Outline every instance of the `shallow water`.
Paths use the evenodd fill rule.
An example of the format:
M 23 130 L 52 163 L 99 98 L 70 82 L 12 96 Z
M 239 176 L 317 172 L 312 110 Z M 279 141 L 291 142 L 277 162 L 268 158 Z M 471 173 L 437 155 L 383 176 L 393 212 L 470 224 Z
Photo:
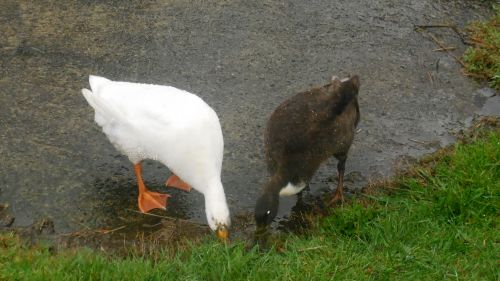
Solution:
M 244 1 L 62 1 L 5 1 L 0 4 L 0 139 L 0 202 L 10 203 L 9 212 L 16 218 L 15 226 L 24 226 L 42 218 L 51 218 L 59 232 L 119 226 L 125 224 L 146 224 L 151 218 L 135 213 L 137 189 L 132 164 L 115 150 L 93 120 L 93 112 L 79 92 L 82 87 L 87 87 L 88 74 L 102 75 L 111 79 L 172 85 L 198 94 L 218 112 L 223 128 L 225 147 L 222 177 L 234 222 L 240 228 L 250 228 L 248 220 L 260 187 L 265 182 L 266 172 L 263 156 L 263 133 L 268 116 L 279 103 L 295 93 L 327 82 L 332 75 L 359 74 L 362 84 L 359 96 L 362 118 L 347 163 L 346 185 L 349 190 L 359 189 L 369 181 L 390 175 L 417 157 L 453 142 L 452 131 L 462 127 L 486 103 L 491 114 L 489 99 L 477 91 L 481 86 L 461 75 L 459 64 L 446 53 L 432 51 L 438 47 L 422 33 L 414 31 L 414 25 L 453 22 L 462 29 L 466 21 L 488 17 L 488 10 L 478 1 L 399 1 L 397 5 L 386 1 L 313 1 L 265 1 L 257 4 Z M 188 194 L 162 186 L 170 171 L 156 162 L 147 161 L 143 169 L 148 187 L 173 194 L 167 212 L 155 213 L 205 223 L 202 195 L 195 192 Z M 321 168 L 311 183 L 310 194 L 314 195 L 336 188 L 336 164 L 333 159 Z M 459 55 L 465 48 L 458 36 L 450 30 L 441 28 L 429 30 L 449 46 L 458 47 L 454 54 Z M 297 199 L 293 197 L 281 200 L 280 217 L 286 216 Z M 492 111 L 498 115 L 498 101 Z

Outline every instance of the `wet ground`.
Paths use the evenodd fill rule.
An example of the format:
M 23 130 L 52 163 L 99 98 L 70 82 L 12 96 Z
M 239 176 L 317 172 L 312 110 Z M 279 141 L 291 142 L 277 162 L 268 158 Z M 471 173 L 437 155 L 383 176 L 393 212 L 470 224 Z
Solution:
M 251 228 L 250 215 L 260 187 L 265 182 L 266 172 L 263 156 L 263 134 L 266 121 L 274 108 L 286 98 L 313 85 L 323 85 L 333 75 L 359 74 L 362 82 L 359 99 L 362 116 L 357 135 L 347 162 L 346 186 L 350 191 L 357 190 L 370 181 L 392 175 L 394 171 L 421 156 L 453 142 L 453 132 L 469 124 L 475 114 L 499 115 L 499 95 L 461 75 L 460 66 L 450 54 L 438 51 L 428 32 L 450 47 L 456 47 L 452 54 L 459 56 L 466 47 L 457 33 L 447 28 L 432 28 L 417 33 L 413 25 L 453 23 L 462 31 L 467 21 L 489 17 L 488 4 L 478 1 L 359 1 L 264 1 L 257 3 L 246 1 L 18 1 L 9 0 L 0 2 L 0 202 L 9 204 L 8 212 L 15 218 L 12 226 L 24 226 L 46 218 L 54 222 L 56 232 L 65 232 L 126 227 L 135 232 L 135 225 L 159 228 L 160 218 L 138 214 L 136 204 L 137 188 L 131 164 L 115 150 L 93 120 L 93 112 L 79 92 L 86 86 L 88 74 L 102 75 L 111 79 L 172 85 L 198 94 L 218 112 L 224 133 L 225 147 L 222 177 L 235 226 L 239 230 Z M 205 220 L 202 194 L 167 190 L 173 195 L 167 212 L 154 213 L 202 224 Z M 311 184 L 310 197 L 335 188 L 336 165 L 333 159 L 320 169 Z M 144 167 L 146 183 L 152 189 L 167 191 L 163 183 L 170 173 L 164 166 L 149 160 Z M 280 216 L 284 218 L 296 201 L 295 197 L 282 200 Z

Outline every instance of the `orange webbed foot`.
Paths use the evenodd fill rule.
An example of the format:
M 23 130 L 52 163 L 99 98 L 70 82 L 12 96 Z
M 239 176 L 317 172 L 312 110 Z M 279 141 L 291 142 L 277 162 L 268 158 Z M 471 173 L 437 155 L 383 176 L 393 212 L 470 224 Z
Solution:
M 169 177 L 165 183 L 166 186 L 174 187 L 181 190 L 188 192 L 190 192 L 191 188 L 191 186 L 185 182 L 180 179 L 177 175 L 173 174 L 173 175 Z
M 138 200 L 138 204 L 139 208 L 142 213 L 146 213 L 153 209 L 157 209 L 155 208 L 166 210 L 167 200 L 170 196 L 169 194 L 164 194 L 147 190 L 139 194 Z

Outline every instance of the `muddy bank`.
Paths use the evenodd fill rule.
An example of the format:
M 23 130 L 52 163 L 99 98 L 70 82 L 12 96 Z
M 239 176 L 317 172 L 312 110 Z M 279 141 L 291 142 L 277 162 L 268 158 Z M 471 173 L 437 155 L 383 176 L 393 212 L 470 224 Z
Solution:
M 339 2 L 265 1 L 257 4 L 243 1 L 158 1 L 126 3 L 111 1 L 32 2 L 6 0 L 0 4 L 0 82 L 0 202 L 10 204 L 9 213 L 16 218 L 12 226 L 19 227 L 47 218 L 54 222 L 56 232 L 63 232 L 118 228 L 125 224 L 134 229 L 135 225 L 149 224 L 151 218 L 135 212 L 137 191 L 133 170 L 127 159 L 116 151 L 93 121 L 93 112 L 80 94 L 80 89 L 87 86 L 87 74 L 98 74 L 114 79 L 172 85 L 198 94 L 218 112 L 223 127 L 225 150 L 222 177 L 236 229 L 251 228 L 248 220 L 259 189 L 266 177 L 263 155 L 263 131 L 268 116 L 282 100 L 313 85 L 323 84 L 333 75 L 342 76 L 352 73 L 360 74 L 362 84 L 359 98 L 362 118 L 346 167 L 346 185 L 349 190 L 357 190 L 371 180 L 391 175 L 399 167 L 454 141 L 453 132 L 470 122 L 472 116 L 488 107 L 488 114 L 498 114 L 498 96 L 486 97 L 478 90 L 484 87 L 460 75 L 460 65 L 446 53 L 435 51 L 436 44 L 414 29 L 415 24 L 454 22 L 463 30 L 465 22 L 489 16 L 488 4 L 471 1 L 402 1 L 396 4 L 385 1 L 361 1 Z M 204 224 L 203 197 L 194 191 L 190 194 L 164 188 L 163 183 L 170 173 L 164 166 L 149 160 L 144 166 L 146 184 L 153 189 L 173 194 L 167 212 L 156 214 Z M 332 160 L 321 168 L 313 180 L 308 194 L 312 196 L 335 189 L 336 162 Z M 446 29 L 432 29 L 433 34 L 449 46 L 457 47 L 453 54 L 459 56 L 466 47 L 455 33 Z M 282 201 L 280 216 L 285 216 L 297 200 L 293 197 Z

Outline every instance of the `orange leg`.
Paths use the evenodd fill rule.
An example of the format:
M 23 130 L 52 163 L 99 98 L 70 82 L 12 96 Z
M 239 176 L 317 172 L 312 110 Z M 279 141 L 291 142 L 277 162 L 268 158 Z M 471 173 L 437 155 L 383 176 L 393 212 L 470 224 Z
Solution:
M 164 194 L 159 193 L 148 190 L 145 185 L 142 178 L 142 168 L 140 162 L 134 165 L 134 169 L 137 179 L 138 186 L 139 192 L 138 201 L 138 205 L 141 212 L 146 213 L 153 209 L 157 208 L 165 210 L 166 208 L 167 200 L 170 195 Z
M 174 187 L 187 192 L 190 192 L 191 188 L 191 186 L 185 182 L 180 179 L 177 175 L 173 174 L 173 175 L 169 177 L 165 183 L 166 186 Z

